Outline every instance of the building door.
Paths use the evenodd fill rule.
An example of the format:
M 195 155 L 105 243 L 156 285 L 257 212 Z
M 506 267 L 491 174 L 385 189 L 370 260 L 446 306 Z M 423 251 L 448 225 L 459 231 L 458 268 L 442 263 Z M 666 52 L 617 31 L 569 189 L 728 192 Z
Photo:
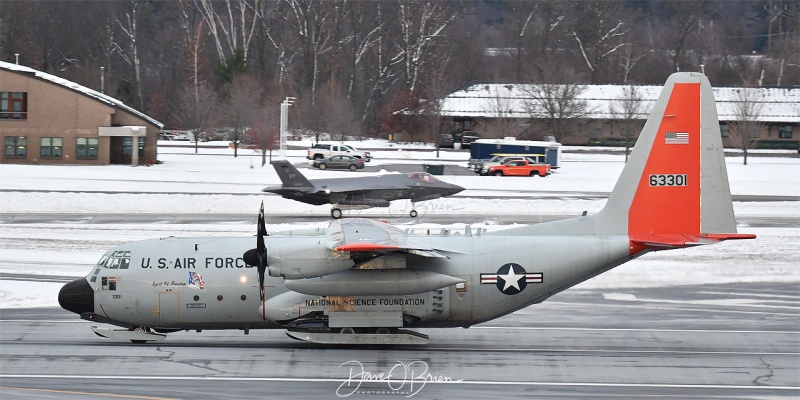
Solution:
M 111 136 L 110 139 L 110 164 L 126 164 L 123 153 L 123 137 L 117 136 Z M 130 163 L 130 157 L 128 157 L 127 163 Z

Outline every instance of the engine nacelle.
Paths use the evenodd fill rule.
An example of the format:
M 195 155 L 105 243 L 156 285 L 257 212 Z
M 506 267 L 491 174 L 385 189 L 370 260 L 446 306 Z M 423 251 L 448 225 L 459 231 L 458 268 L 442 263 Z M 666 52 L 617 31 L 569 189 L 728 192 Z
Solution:
M 266 307 L 266 311 L 265 315 L 266 319 L 272 322 L 281 323 L 277 321 L 285 321 L 294 319 L 300 317 L 300 307 L 304 299 L 309 297 L 299 293 L 289 291 L 271 298 L 265 303 Z M 263 311 L 260 305 L 259 310 L 259 314 Z
M 275 277 L 283 277 L 287 279 L 294 279 L 318 277 L 336 273 L 350 269 L 355 264 L 348 255 L 338 252 L 331 251 L 325 247 L 316 244 L 288 245 L 269 248 L 268 267 L 269 275 Z
M 420 294 L 464 282 L 462 279 L 429 271 L 405 269 L 384 269 L 380 270 L 353 270 L 311 279 L 297 279 L 284 282 L 287 288 L 296 292 L 319 296 L 374 296 L 387 295 L 391 296 Z

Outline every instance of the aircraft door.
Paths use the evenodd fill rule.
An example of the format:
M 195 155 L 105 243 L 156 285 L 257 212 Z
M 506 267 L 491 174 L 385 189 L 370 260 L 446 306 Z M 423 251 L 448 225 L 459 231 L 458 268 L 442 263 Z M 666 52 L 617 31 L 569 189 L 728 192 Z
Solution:
M 180 294 L 176 292 L 161 292 L 159 295 L 159 322 L 166 323 L 174 323 L 180 321 Z
M 473 316 L 473 297 L 474 287 L 472 284 L 472 275 L 453 275 L 454 277 L 462 279 L 466 282 L 465 283 L 461 283 L 448 287 L 450 294 L 450 318 L 458 320 L 464 319 L 471 320 Z

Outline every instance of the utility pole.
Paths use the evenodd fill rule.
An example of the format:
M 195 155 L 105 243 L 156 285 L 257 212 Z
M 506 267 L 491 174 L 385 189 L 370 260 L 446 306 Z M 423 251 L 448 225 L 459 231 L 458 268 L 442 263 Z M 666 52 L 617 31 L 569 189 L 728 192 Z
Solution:
M 281 159 L 286 160 L 286 134 L 288 119 L 288 107 L 293 104 L 296 99 L 295 97 L 287 97 L 281 102 L 280 115 L 280 126 L 279 130 L 280 136 L 280 144 L 279 155 Z

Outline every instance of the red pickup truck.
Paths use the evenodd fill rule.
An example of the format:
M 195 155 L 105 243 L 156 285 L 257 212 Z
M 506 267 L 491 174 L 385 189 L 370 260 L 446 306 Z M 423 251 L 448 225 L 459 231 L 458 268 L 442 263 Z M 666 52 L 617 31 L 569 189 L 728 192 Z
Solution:
M 513 160 L 501 165 L 493 166 L 488 170 L 488 175 L 503 176 L 536 176 L 545 177 L 551 174 L 551 169 L 549 164 L 540 164 L 532 163 L 526 159 L 521 160 Z

